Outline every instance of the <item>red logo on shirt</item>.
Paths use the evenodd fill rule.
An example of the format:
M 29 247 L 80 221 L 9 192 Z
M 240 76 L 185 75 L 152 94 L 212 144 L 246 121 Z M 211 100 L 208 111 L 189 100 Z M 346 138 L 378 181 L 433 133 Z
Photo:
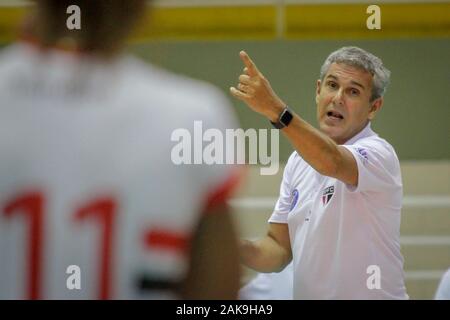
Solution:
M 324 206 L 330 201 L 334 193 L 334 186 L 328 186 L 330 187 L 325 188 L 323 192 L 322 198 L 322 202 Z

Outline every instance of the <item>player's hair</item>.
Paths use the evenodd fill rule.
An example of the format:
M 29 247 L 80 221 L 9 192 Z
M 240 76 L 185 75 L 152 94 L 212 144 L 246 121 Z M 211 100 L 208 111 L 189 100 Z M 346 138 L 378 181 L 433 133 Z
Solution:
M 37 36 L 44 46 L 50 46 L 65 38 L 74 40 L 80 50 L 91 52 L 97 52 L 107 54 L 117 51 L 122 45 L 126 38 L 132 30 L 136 23 L 145 6 L 145 0 L 34 0 L 37 4 L 35 12 L 36 28 Z M 81 30 L 68 30 L 66 23 L 69 16 L 66 9 L 72 5 L 77 5 L 81 11 Z
M 391 72 L 385 67 L 384 67 L 381 59 L 370 53 L 358 47 L 342 47 L 329 55 L 322 66 L 320 72 L 320 79 L 323 80 L 329 68 L 332 63 L 341 63 L 362 69 L 368 72 L 373 76 L 372 87 L 372 94 L 370 100 L 372 101 L 384 96 L 388 85 L 390 81 L 390 76 Z

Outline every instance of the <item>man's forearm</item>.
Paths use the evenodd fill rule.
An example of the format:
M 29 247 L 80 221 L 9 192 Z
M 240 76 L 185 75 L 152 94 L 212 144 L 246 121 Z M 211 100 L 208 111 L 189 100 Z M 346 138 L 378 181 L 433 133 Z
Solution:
M 296 150 L 302 157 L 309 164 L 317 171 L 323 175 L 330 176 L 336 176 L 340 163 L 342 157 L 338 145 L 330 138 L 299 117 L 298 115 L 294 114 L 294 117 L 288 127 L 282 129 L 283 134 L 287 137 Z
M 241 245 L 241 262 L 248 267 L 257 271 L 266 273 L 275 272 L 280 272 L 290 262 L 292 258 L 290 253 L 277 243 L 274 239 L 269 236 L 253 241 L 247 240 L 242 240 Z

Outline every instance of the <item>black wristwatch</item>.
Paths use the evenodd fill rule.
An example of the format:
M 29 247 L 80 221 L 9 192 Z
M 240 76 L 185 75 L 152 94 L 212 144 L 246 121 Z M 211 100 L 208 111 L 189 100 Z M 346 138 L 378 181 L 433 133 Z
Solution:
M 274 122 L 270 121 L 271 124 L 277 129 L 281 129 L 288 126 L 292 120 L 293 119 L 293 115 L 288 106 L 286 106 L 284 110 L 281 113 L 277 122 Z

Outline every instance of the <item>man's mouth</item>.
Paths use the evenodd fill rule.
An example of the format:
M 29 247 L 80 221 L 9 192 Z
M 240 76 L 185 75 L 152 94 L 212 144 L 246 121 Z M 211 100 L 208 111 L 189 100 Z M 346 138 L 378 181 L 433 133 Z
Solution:
M 335 111 L 328 111 L 327 113 L 327 117 L 334 119 L 344 119 L 344 117 L 339 112 Z

